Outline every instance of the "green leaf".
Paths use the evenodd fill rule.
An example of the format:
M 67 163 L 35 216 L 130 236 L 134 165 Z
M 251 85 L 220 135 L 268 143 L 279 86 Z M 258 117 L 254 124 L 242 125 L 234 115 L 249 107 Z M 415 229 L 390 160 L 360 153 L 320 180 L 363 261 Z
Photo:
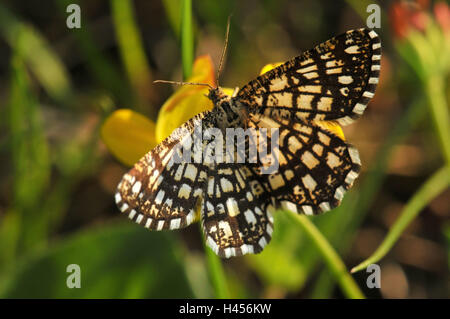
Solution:
M 77 44 L 76 47 L 77 53 L 81 55 L 80 59 L 85 60 L 87 67 L 87 71 L 91 73 L 96 83 L 103 87 L 109 94 L 113 95 L 119 100 L 117 105 L 130 106 L 131 93 L 124 77 L 119 71 L 118 66 L 104 51 L 95 39 L 96 34 L 92 30 L 94 29 L 87 19 L 82 19 L 82 28 L 75 28 L 70 30 L 68 36 L 73 37 Z M 62 0 L 53 2 L 58 8 L 59 13 L 64 20 L 67 18 L 66 8 L 71 4 L 77 4 L 82 6 L 82 0 Z
M 124 63 L 125 68 L 141 109 L 146 109 L 153 97 L 152 75 L 147 60 L 143 42 L 138 27 L 137 22 L 135 18 L 133 2 L 129 0 L 111 0 L 110 2 L 113 20 L 121 56 Z M 156 116 L 156 109 L 152 109 L 153 115 Z
M 348 272 L 344 263 L 331 245 L 308 217 L 292 212 L 287 212 L 288 215 L 293 223 L 300 227 L 311 240 L 325 261 L 325 262 L 336 280 L 339 284 L 343 292 L 348 298 L 358 299 L 362 299 L 365 297 L 356 283 Z
M 181 1 L 184 1 L 182 0 L 162 0 L 162 3 L 165 9 L 167 19 L 173 31 L 177 37 L 178 38 L 180 38 L 181 26 Z
M 123 224 L 106 225 L 83 232 L 64 240 L 50 248 L 34 256 L 22 261 L 15 271 L 5 277 L 9 280 L 3 292 L 0 296 L 4 298 L 179 298 L 191 298 L 195 296 L 189 286 L 184 267 L 180 259 L 178 249 L 169 233 L 149 232 L 135 224 L 127 223 Z M 71 273 L 66 272 L 67 266 L 74 263 L 81 267 L 81 288 L 68 288 L 66 284 L 67 278 Z
M 183 78 L 186 79 L 191 76 L 192 70 L 192 66 L 194 58 L 194 50 L 192 12 L 192 4 L 191 0 L 183 0 L 182 4 L 181 25 L 181 47 L 183 71 Z
M 71 85 L 67 70 L 60 59 L 55 53 L 45 39 L 36 28 L 29 24 L 22 21 L 15 16 L 4 6 L 0 4 L 0 33 L 15 52 L 19 54 L 47 92 L 51 97 L 58 101 L 64 101 L 70 96 L 71 90 Z
M 448 267 L 450 270 L 450 223 L 447 223 L 444 227 L 443 232 L 446 238 L 447 248 L 448 263 Z
M 426 181 L 407 203 L 400 216 L 393 225 L 384 240 L 373 254 L 368 258 L 352 269 L 352 273 L 359 271 L 366 268 L 371 264 L 376 263 L 387 254 L 397 241 L 406 228 L 412 221 L 423 209 L 430 201 L 450 186 L 450 168 L 446 167 L 443 167 Z
M 309 271 L 314 262 L 311 258 L 304 258 L 303 252 L 306 247 L 312 244 L 304 235 L 283 213 L 277 212 L 274 215 L 274 230 L 270 244 L 266 246 L 261 254 L 248 256 L 247 260 L 249 264 L 261 277 L 267 286 L 275 286 L 284 290 L 294 291 L 300 288 L 306 282 Z
M 19 54 L 14 54 L 11 63 L 11 90 L 8 108 L 8 122 L 10 137 L 9 143 L 11 156 L 13 180 L 11 208 L 11 213 L 18 214 L 18 221 L 13 225 L 20 225 L 18 229 L 28 229 L 20 234 L 18 247 L 21 252 L 37 245 L 46 235 L 46 220 L 40 216 L 38 208 L 41 204 L 45 193 L 47 191 L 50 177 L 50 162 L 48 146 L 46 139 L 39 105 L 33 92 L 30 87 L 31 85 L 23 59 Z M 4 249 L 0 249 L 1 254 Z

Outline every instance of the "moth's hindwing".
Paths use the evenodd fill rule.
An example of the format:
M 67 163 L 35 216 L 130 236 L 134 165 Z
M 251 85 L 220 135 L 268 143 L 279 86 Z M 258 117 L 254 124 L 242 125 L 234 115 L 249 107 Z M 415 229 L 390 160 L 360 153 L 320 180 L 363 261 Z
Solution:
M 238 256 L 250 253 L 259 253 L 270 240 L 273 228 L 271 211 L 273 213 L 274 207 L 270 200 L 270 196 L 260 181 L 258 175 L 245 165 L 234 163 L 219 163 L 213 172 L 209 174 L 202 218 L 202 223 L 207 243 L 219 256 L 224 257 Z
M 358 151 L 333 133 L 312 122 L 305 122 L 294 119 L 281 119 L 270 117 L 270 111 L 268 116 L 263 114 L 251 115 L 250 127 L 261 128 L 278 128 L 278 147 L 274 148 L 275 156 L 279 166 L 277 170 L 271 174 L 260 174 L 265 180 L 264 184 L 268 191 L 278 204 L 285 208 L 295 212 L 311 215 L 327 211 L 339 205 L 345 193 L 352 185 L 359 173 L 361 164 Z M 270 134 L 271 130 L 267 130 L 268 134 L 268 143 L 272 143 Z

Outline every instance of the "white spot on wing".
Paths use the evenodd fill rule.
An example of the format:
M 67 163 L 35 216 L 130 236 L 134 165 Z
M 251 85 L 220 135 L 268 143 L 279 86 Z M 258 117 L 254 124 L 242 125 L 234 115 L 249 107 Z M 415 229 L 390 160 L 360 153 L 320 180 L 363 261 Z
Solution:
M 163 199 L 164 199 L 165 192 L 162 190 L 160 190 L 157 195 L 155 199 L 155 203 L 158 205 L 160 205 L 161 204 Z
M 235 216 L 239 214 L 239 208 L 237 203 L 235 199 L 231 197 L 227 199 L 226 204 L 228 211 L 228 212 L 231 217 Z
M 207 241 L 206 241 L 209 247 L 217 254 L 219 250 L 219 246 L 216 243 L 211 236 L 208 236 Z
M 128 208 L 129 207 L 127 203 L 124 203 L 120 208 L 121 212 L 125 212 Z
M 331 208 L 329 203 L 327 202 L 321 202 L 323 203 L 319 204 L 319 206 L 322 210 L 324 212 L 329 211 Z
M 361 103 L 357 103 L 354 108 L 353 111 L 354 113 L 362 115 L 366 107 L 366 105 Z
M 260 248 L 264 248 L 267 244 L 267 242 L 265 238 L 266 237 L 262 237 L 258 242 L 258 244 L 262 247 Z
M 313 215 L 313 210 L 311 206 L 305 205 L 303 206 L 302 207 L 304 214 L 309 215 Z
M 344 76 L 339 76 L 338 79 L 339 83 L 344 84 L 349 84 L 353 82 L 353 78 L 352 77 L 347 75 L 342 75 Z
M 298 212 L 297 210 L 297 206 L 293 203 L 288 201 L 284 201 L 280 204 L 282 204 L 282 207 L 290 211 L 297 213 Z
M 138 181 L 133 185 L 132 189 L 132 193 L 135 195 L 138 194 L 141 188 L 141 184 L 142 185 L 140 181 Z
M 374 93 L 367 91 L 366 90 L 363 94 L 364 97 L 371 98 L 374 96 Z
M 179 188 L 178 197 L 180 198 L 184 198 L 189 199 L 190 193 L 192 189 L 189 185 L 185 184 L 184 183 L 180 189 Z
M 163 229 L 163 228 L 165 221 L 163 220 L 159 220 L 161 221 L 158 221 L 157 229 L 158 231 Z
M 359 53 L 359 46 L 355 45 L 348 47 L 344 50 L 344 51 L 349 54 L 355 54 Z
M 316 181 L 312 178 L 310 174 L 306 174 L 302 179 L 302 181 L 306 187 L 309 191 L 313 191 L 316 187 L 317 185 Z
M 378 37 L 377 33 L 373 30 L 372 29 L 369 33 L 370 38 L 373 38 L 371 39 Z
M 171 220 L 170 225 L 170 229 L 176 229 L 180 228 L 181 220 L 181 218 L 178 218 Z
M 338 200 L 342 200 L 343 196 L 344 196 L 345 190 L 343 186 L 341 186 L 336 189 L 334 197 Z
M 345 182 L 350 185 L 352 184 L 358 175 L 355 171 L 350 171 L 347 175 L 345 179 Z
M 133 218 L 136 214 L 137 213 L 136 210 L 132 209 L 129 214 L 129 216 L 128 214 L 129 219 L 133 219 Z
M 351 157 L 352 162 L 356 164 L 361 165 L 361 163 L 358 150 L 357 149 L 353 147 L 349 147 L 348 149 L 350 157 Z
M 186 216 L 186 224 L 188 225 L 192 223 L 195 218 L 195 213 L 196 212 L 192 211 Z
M 251 210 L 246 210 L 244 213 L 245 218 L 248 223 L 251 224 L 256 224 L 257 221 L 254 214 Z

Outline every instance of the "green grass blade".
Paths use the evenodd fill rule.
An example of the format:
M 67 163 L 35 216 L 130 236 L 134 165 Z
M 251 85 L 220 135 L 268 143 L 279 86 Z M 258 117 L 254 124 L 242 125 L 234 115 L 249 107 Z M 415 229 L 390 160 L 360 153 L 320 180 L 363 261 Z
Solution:
M 396 242 L 406 228 L 411 222 L 429 202 L 443 191 L 450 186 L 450 168 L 444 166 L 429 179 L 422 186 L 414 195 L 406 205 L 399 218 L 398 218 L 381 244 L 373 254 L 367 259 L 355 267 L 350 271 L 353 273 L 361 270 L 367 268 L 369 265 L 377 262 L 387 254 Z
M 60 59 L 51 48 L 44 37 L 30 24 L 23 22 L 12 13 L 4 6 L 0 4 L 0 33 L 15 52 L 19 54 L 30 69 L 50 96 L 59 102 L 65 102 L 71 95 L 71 82 L 68 73 Z
M 332 246 L 329 243 L 326 239 L 316 227 L 312 221 L 305 216 L 290 212 L 286 212 L 291 219 L 293 223 L 301 227 L 304 232 L 313 242 L 324 259 L 327 265 L 337 281 L 345 295 L 349 298 L 358 299 L 363 299 L 364 296 L 357 284 L 348 272 L 343 262 Z
M 91 72 L 96 82 L 106 90 L 110 94 L 119 100 L 118 104 L 125 106 L 130 107 L 131 94 L 130 89 L 126 84 L 126 80 L 114 63 L 108 56 L 100 50 L 105 48 L 100 48 L 94 39 L 97 34 L 93 34 L 88 22 L 87 19 L 82 21 L 82 27 L 71 29 L 69 34 L 74 37 L 80 54 L 82 55 L 81 60 L 84 60 L 88 66 L 88 71 Z M 67 15 L 66 10 L 67 6 L 73 3 L 77 3 L 80 4 L 80 1 L 68 0 L 59 0 L 54 2 L 59 9 L 62 18 L 66 19 Z
M 183 75 L 185 79 L 190 76 L 192 71 L 193 59 L 193 41 L 192 18 L 192 5 L 191 0 L 183 0 L 182 6 L 181 37 L 182 62 L 183 68 Z M 222 299 L 230 298 L 229 288 L 226 279 L 224 270 L 220 258 L 204 243 L 207 265 L 212 285 L 215 293 L 215 297 Z
M 150 69 L 148 65 L 142 40 L 135 19 L 134 9 L 131 0 L 111 0 L 111 8 L 121 56 L 127 73 L 137 98 L 138 106 L 140 109 L 147 107 L 152 99 L 152 78 Z M 156 116 L 156 109 L 152 109 L 153 115 Z
M 85 299 L 96 298 L 194 298 L 185 273 L 179 247 L 169 233 L 155 232 L 150 233 L 139 226 L 124 222 L 117 224 L 104 224 L 84 230 L 61 240 L 41 251 L 28 255 L 21 259 L 7 275 L 0 294 L 0 298 L 81 298 Z M 81 271 L 81 289 L 69 289 L 66 284 L 69 274 L 66 269 L 69 264 L 79 264 Z
M 182 4 L 181 37 L 181 51 L 182 55 L 183 75 L 184 79 L 188 78 L 192 72 L 192 66 L 194 58 L 194 47 L 193 34 L 192 11 L 192 4 L 191 0 L 183 0 Z
M 414 101 L 407 109 L 405 113 L 400 116 L 393 126 L 384 143 L 380 148 L 372 165 L 366 173 L 359 189 L 358 193 L 352 192 L 349 193 L 337 210 L 346 212 L 343 214 L 336 214 L 336 223 L 331 222 L 325 225 L 319 219 L 318 226 L 331 242 L 335 242 L 339 243 L 338 251 L 343 252 L 348 250 L 358 228 L 362 223 L 374 200 L 374 198 L 382 186 L 385 176 L 385 172 L 395 146 L 407 137 L 409 133 L 426 114 L 426 102 L 424 98 L 417 97 L 412 99 Z M 311 295 L 312 298 L 322 298 L 330 293 L 334 283 L 327 284 L 328 279 L 319 279 L 318 282 Z M 324 269 L 321 275 L 330 278 L 327 269 Z M 335 230 L 340 230 L 345 229 L 345 232 Z
M 44 132 L 40 109 L 33 93 L 30 88 L 29 77 L 23 60 L 20 55 L 15 54 L 12 59 L 11 93 L 8 110 L 9 116 L 10 145 L 11 159 L 13 167 L 13 197 L 11 209 L 21 217 L 21 226 L 26 231 L 21 234 L 22 249 L 25 250 L 35 246 L 41 240 L 46 238 L 46 230 L 42 224 L 38 208 L 42 201 L 50 179 L 50 160 L 48 147 Z
M 206 256 L 207 265 L 209 272 L 211 282 L 214 289 L 215 297 L 219 299 L 227 299 L 231 298 L 230 295 L 229 290 L 226 279 L 225 272 L 222 265 L 221 259 L 213 252 L 211 248 L 207 247 L 206 243 L 204 243 Z
M 165 9 L 166 15 L 169 23 L 175 35 L 178 39 L 180 38 L 181 28 L 181 10 L 182 6 L 181 2 L 184 0 L 162 0 L 162 3 Z
M 429 106 L 441 149 L 445 161 L 448 167 L 450 167 L 450 123 L 449 108 L 447 104 L 444 78 L 441 75 L 438 74 L 431 76 L 427 79 L 425 87 L 426 94 L 429 102 Z

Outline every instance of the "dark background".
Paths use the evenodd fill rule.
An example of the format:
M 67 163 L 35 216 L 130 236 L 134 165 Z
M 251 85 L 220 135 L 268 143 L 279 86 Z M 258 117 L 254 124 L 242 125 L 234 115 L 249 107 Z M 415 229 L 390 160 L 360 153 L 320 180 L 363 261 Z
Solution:
M 114 203 L 115 187 L 127 168 L 113 157 L 100 139 L 99 130 L 104 119 L 117 108 L 132 108 L 155 121 L 159 108 L 173 91 L 172 86 L 152 85 L 154 79 L 180 80 L 182 76 L 180 45 L 181 1 L 6 1 L 0 3 L 0 297 L 58 298 L 65 297 L 97 298 L 214 297 L 198 223 L 180 231 L 158 233 L 148 232 L 121 216 Z M 414 193 L 445 162 L 430 112 L 424 83 L 406 55 L 399 53 L 409 31 L 424 32 L 416 22 L 398 13 L 398 1 L 383 1 L 381 7 L 381 29 L 377 29 L 383 44 L 382 73 L 376 95 L 361 119 L 344 129 L 347 140 L 358 148 L 363 162 L 362 173 L 339 209 L 312 219 L 350 268 L 366 258 L 377 248 Z M 367 16 L 365 1 L 204 1 L 193 1 L 195 56 L 209 53 L 217 67 L 224 42 L 227 17 L 232 14 L 228 53 L 221 80 L 222 85 L 228 87 L 242 86 L 257 75 L 264 64 L 284 61 L 346 30 L 363 27 Z M 230 297 L 275 298 L 339 298 L 343 296 L 316 249 L 305 235 L 281 213 L 276 215 L 274 238 L 261 255 L 223 260 Z M 367 289 L 365 271 L 353 275 L 368 298 L 449 298 L 449 283 L 450 193 L 448 189 L 431 201 L 413 221 L 387 256 L 379 262 L 382 272 L 381 289 Z M 130 67 L 124 61 L 135 53 L 119 41 L 118 29 L 127 34 L 133 26 L 140 36 L 142 47 L 134 48 L 146 58 Z M 66 28 L 66 5 L 79 2 L 82 15 L 80 30 Z M 68 264 L 79 264 L 82 272 L 82 289 L 67 289 Z M 434 2 L 420 1 L 411 5 L 412 11 L 422 13 L 438 26 Z M 448 70 L 443 69 L 444 95 L 449 102 Z M 123 19 L 124 8 L 132 6 L 132 20 Z

